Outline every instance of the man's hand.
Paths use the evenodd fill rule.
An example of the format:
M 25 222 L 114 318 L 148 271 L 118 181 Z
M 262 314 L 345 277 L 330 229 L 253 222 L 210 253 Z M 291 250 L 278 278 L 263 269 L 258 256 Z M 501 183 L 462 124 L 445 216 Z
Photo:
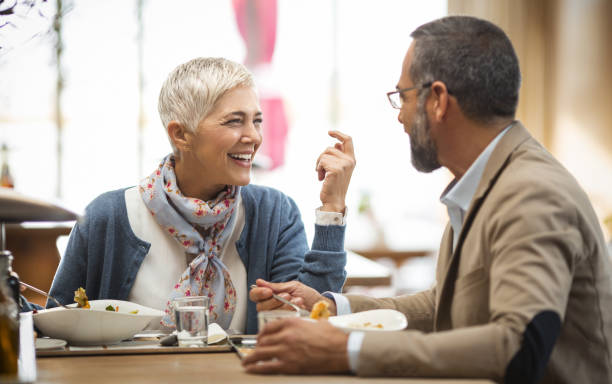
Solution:
M 334 301 L 324 297 L 315 290 L 297 281 L 293 281 L 281 283 L 271 283 L 258 278 L 256 282 L 257 286 L 251 289 L 249 295 L 251 300 L 257 304 L 257 311 L 262 311 L 280 309 L 285 305 L 272 297 L 273 293 L 278 295 L 290 301 L 307 310 L 311 310 L 313 305 L 318 301 L 323 300 L 328 301 L 329 305 L 329 310 L 334 316 L 336 313 L 336 307 Z M 283 309 L 293 310 L 287 306 Z
M 325 320 L 314 321 L 295 318 L 278 320 L 267 324 L 259 334 L 255 351 L 245 357 L 242 363 L 248 373 L 305 373 L 310 374 L 340 372 L 349 372 L 349 365 L 347 349 L 348 334 L 335 327 Z
M 356 163 L 354 153 L 352 138 L 338 131 L 329 131 L 329 135 L 341 141 L 332 147 L 327 147 L 317 160 L 316 167 L 319 181 L 323 181 L 320 197 L 322 204 L 321 211 L 345 213 L 345 199 L 352 173 Z

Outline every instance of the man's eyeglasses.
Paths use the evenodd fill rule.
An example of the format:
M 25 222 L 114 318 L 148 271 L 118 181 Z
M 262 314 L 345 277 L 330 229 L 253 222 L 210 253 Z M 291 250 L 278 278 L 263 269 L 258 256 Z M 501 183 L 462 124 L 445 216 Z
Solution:
M 428 82 L 421 85 L 398 90 L 389 92 L 387 94 L 388 99 L 392 107 L 396 109 L 401 109 L 403 102 L 401 95 L 404 92 L 417 89 L 424 89 L 430 87 L 434 82 Z

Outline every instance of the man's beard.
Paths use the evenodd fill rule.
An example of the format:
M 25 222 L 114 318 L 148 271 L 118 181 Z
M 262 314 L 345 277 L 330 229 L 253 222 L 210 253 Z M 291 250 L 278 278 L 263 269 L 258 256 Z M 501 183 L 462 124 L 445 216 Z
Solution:
M 420 99 L 417 106 L 417 112 L 411 126 L 410 133 L 411 161 L 414 167 L 418 171 L 428 173 L 433 171 L 441 167 L 438 158 L 437 148 L 430 135 L 430 129 L 428 120 L 424 105 Z

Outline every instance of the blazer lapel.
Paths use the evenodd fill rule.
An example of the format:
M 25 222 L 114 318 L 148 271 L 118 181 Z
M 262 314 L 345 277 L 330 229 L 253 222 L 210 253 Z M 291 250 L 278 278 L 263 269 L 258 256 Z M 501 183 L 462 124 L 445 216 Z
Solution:
M 435 318 L 434 329 L 438 331 L 452 329 L 452 320 L 450 314 L 452 301 L 462 247 L 466 236 L 476 215 L 486 196 L 510 159 L 511 155 L 519 145 L 532 137 L 519 121 L 515 121 L 512 126 L 501 139 L 496 146 L 488 161 L 479 184 L 466 215 L 454 252 L 450 251 L 450 257 L 446 258 L 445 270 L 439 285 L 438 303 Z M 440 254 L 448 250 L 441 247 Z M 450 241 L 452 245 L 452 235 Z

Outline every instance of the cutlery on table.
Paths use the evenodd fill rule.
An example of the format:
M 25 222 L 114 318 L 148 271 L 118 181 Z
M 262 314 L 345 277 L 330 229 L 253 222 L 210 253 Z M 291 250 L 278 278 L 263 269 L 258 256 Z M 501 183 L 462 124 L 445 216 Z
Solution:
M 20 280 L 20 284 L 29 289 L 33 291 L 43 295 L 47 297 L 56 303 L 57 305 L 62 307 L 66 309 L 76 309 L 72 307 L 69 307 L 61 303 L 55 298 L 46 292 L 28 284 Z

